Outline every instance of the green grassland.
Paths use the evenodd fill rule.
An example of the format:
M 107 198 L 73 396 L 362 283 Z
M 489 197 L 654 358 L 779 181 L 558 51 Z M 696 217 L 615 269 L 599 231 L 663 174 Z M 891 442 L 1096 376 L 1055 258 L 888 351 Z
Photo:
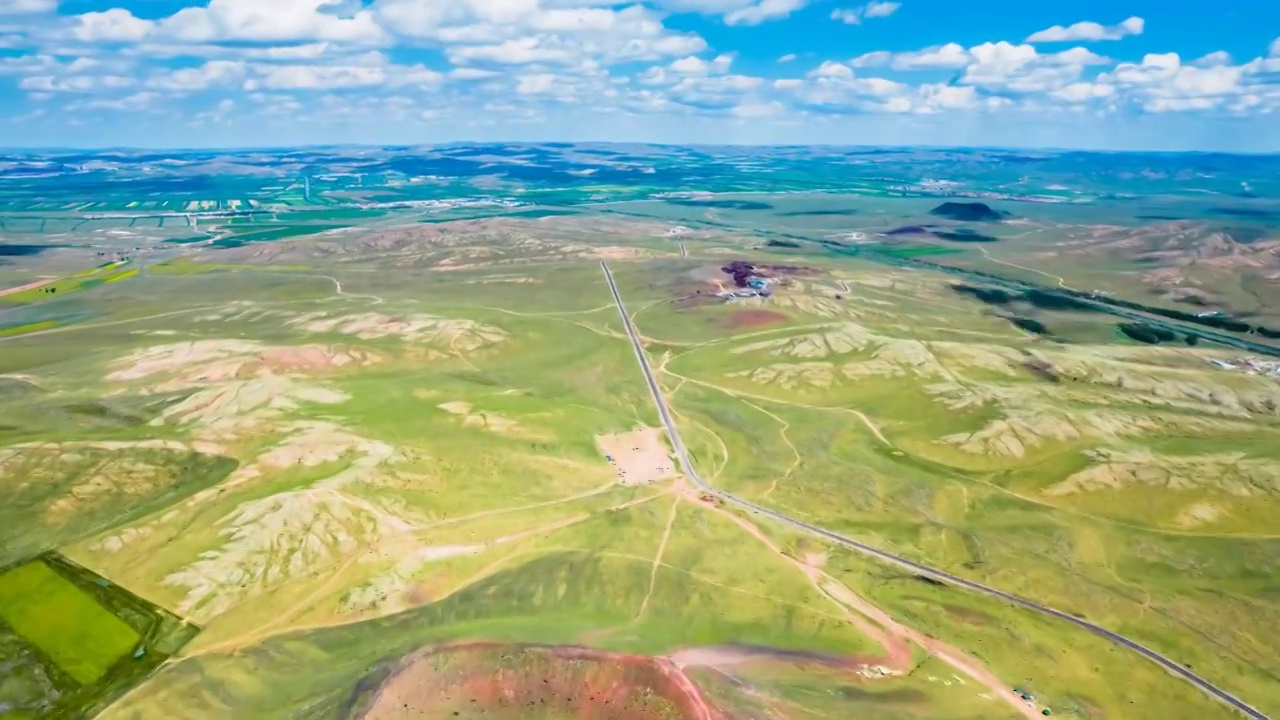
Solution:
M 894 257 L 906 258 L 939 256 L 944 255 L 952 255 L 965 252 L 964 249 L 924 243 L 895 243 L 891 244 L 881 244 L 873 247 L 876 252 Z
M 797 720 L 817 720 L 822 718 L 872 717 L 878 720 L 923 720 L 927 718 L 981 718 L 991 720 L 1016 717 L 1014 711 L 990 698 L 964 691 L 967 681 L 955 676 L 954 669 L 931 657 L 915 667 L 906 679 L 875 683 L 857 683 L 826 668 L 812 666 L 784 668 L 772 667 L 750 669 L 737 674 L 737 682 L 747 682 L 753 690 L 753 696 L 746 696 L 721 674 L 709 672 L 695 672 L 694 676 L 702 687 L 723 706 L 730 707 L 747 717 L 766 716 L 771 708 Z
M 1220 309 L 1271 327 L 1280 325 L 1280 294 L 1267 279 L 1266 265 L 1256 266 L 1249 262 L 1235 264 L 1209 261 L 1175 263 L 1177 259 L 1191 256 L 1197 250 L 1193 242 L 1165 248 L 1159 235 L 1153 236 L 1145 246 L 1122 245 L 1114 247 L 1103 245 L 1083 251 L 1047 252 L 1044 243 L 1046 237 L 1077 235 L 1087 237 L 1082 228 L 1066 226 L 1047 234 L 1005 239 L 987 248 L 987 253 L 972 252 L 933 259 L 944 264 L 980 270 L 1030 282 L 1051 285 L 1059 284 L 1084 291 L 1098 290 L 1117 298 L 1188 312 Z M 1195 288 L 1211 305 L 1202 308 L 1173 300 L 1169 292 L 1178 288 Z M 1145 256 L 1144 250 L 1160 250 L 1169 255 L 1169 259 L 1155 260 Z M 1154 271 L 1166 270 L 1164 280 L 1158 280 Z M 1224 228 L 1228 234 L 1234 234 L 1234 228 Z M 1243 243 L 1245 253 L 1250 249 L 1248 243 Z
M 172 260 L 152 265 L 148 269 L 149 274 L 172 275 L 184 275 L 223 271 L 253 271 L 255 266 L 217 263 L 196 262 L 187 257 L 179 257 Z M 307 270 L 306 266 L 287 267 L 273 266 L 270 271 Z
M 214 717 L 223 703 L 232 702 L 248 717 L 270 717 L 286 711 L 316 718 L 341 718 L 341 702 L 366 669 L 425 644 L 480 637 L 496 641 L 561 643 L 581 639 L 601 648 L 659 653 L 675 647 L 730 642 L 780 644 L 791 649 L 854 652 L 875 650 L 833 616 L 836 607 L 806 588 L 798 573 L 730 525 L 682 501 L 675 507 L 670 499 L 603 514 L 522 549 L 517 560 L 429 605 L 378 620 L 273 638 L 253 650 L 232 655 L 202 654 L 171 666 L 104 717 L 158 717 L 182 704 L 186 718 Z M 914 698 L 915 709 L 902 717 L 929 717 L 928 710 L 973 705 L 974 692 L 930 684 L 925 671 L 900 680 L 887 681 L 881 698 L 876 690 L 859 695 L 860 706 L 869 710 L 895 708 L 894 687 Z M 835 717 L 849 705 L 833 702 L 813 717 Z M 665 548 L 661 539 L 672 510 L 677 510 L 676 525 Z M 655 553 L 660 555 L 661 569 L 655 576 L 651 567 Z M 180 699 L 171 688 L 189 688 Z
M 368 274 L 349 269 L 333 275 L 227 266 L 214 273 L 147 274 L 134 287 L 170 299 L 157 314 L 136 291 L 116 302 L 101 331 L 87 324 L 56 335 L 14 343 L 13 370 L 87 379 L 81 393 L 111 393 L 116 405 L 136 397 L 129 416 L 151 423 L 191 398 L 191 388 L 143 401 L 142 389 L 178 382 L 182 366 L 129 384 L 102 380 L 127 354 L 167 343 L 248 338 L 274 348 L 306 344 L 374 352 L 376 363 L 304 372 L 292 381 L 326 388 L 346 398 L 337 404 L 301 402 L 283 417 L 262 413 L 252 436 L 223 445 L 244 472 L 260 456 L 295 437 L 295 424 L 320 425 L 395 447 L 399 455 L 383 469 L 364 475 L 359 444 L 332 459 L 283 470 L 211 493 L 187 491 L 68 545 L 70 555 L 160 605 L 209 621 L 188 659 L 146 687 L 182 683 L 186 667 L 223 665 L 227 656 L 254 658 L 261 643 L 287 642 L 289 628 L 308 627 L 305 643 L 360 627 L 337 651 L 345 658 L 392 657 L 431 640 L 477 636 L 526 641 L 571 642 L 597 632 L 596 642 L 621 649 L 662 652 L 688 643 L 747 642 L 862 654 L 877 652 L 795 568 L 769 555 L 740 565 L 743 532 L 681 500 L 648 497 L 658 488 L 601 491 L 614 479 L 591 438 L 657 422 L 627 348 L 595 263 L 546 264 L 541 284 L 492 282 L 493 270 L 399 277 L 376 283 Z M 359 338 L 342 331 L 306 331 L 293 320 L 317 312 L 336 316 L 443 317 L 499 329 L 505 338 L 493 348 L 458 353 L 444 340 L 395 336 Z M 230 697 L 251 715 L 311 702 L 317 687 L 280 669 L 283 687 L 296 680 L 304 690 L 259 699 L 238 670 L 227 676 L 236 688 Z M 176 440 L 200 435 L 201 424 L 152 424 L 78 431 L 79 436 L 134 442 L 149 435 Z M 476 553 L 408 567 L 401 562 L 415 549 L 462 544 L 493 545 Z M 438 406 L 458 402 L 513 423 L 496 432 Z M 210 590 L 173 580 L 203 557 L 203 573 L 227 572 L 223 585 Z M 51 337 L 67 348 L 75 342 L 99 341 L 94 352 L 40 364 L 39 350 L 51 351 Z M 387 535 L 376 527 L 385 512 L 413 530 Z M 353 683 L 367 666 L 341 660 L 332 668 Z M 137 696 L 145 713 L 164 706 L 144 688 Z M 217 315 L 229 300 L 252 301 L 246 310 Z M 371 593 L 382 595 L 354 610 L 352 604 Z M 307 518 L 302 526 L 289 519 L 292 507 Z M 313 541 L 332 547 L 323 551 L 304 550 Z M 397 580 L 385 591 L 377 584 L 393 574 Z M 117 450 L 117 462 L 138 451 Z M 205 712 L 197 699 L 191 717 Z
M 279 224 L 254 223 L 242 225 L 234 225 L 234 232 L 222 235 L 213 241 L 213 245 L 221 247 L 233 247 L 248 243 L 265 242 L 309 235 L 349 227 L 348 225 L 330 223 L 326 224 Z
M 0 546 L 0 562 L 8 563 L 116 527 L 166 507 L 225 478 L 236 467 L 233 459 L 190 452 L 157 449 L 113 450 L 89 445 L 76 448 L 74 454 L 33 448 L 20 450 L 4 460 L 0 491 L 4 498 L 0 519 L 9 530 Z
M 494 325 L 510 337 L 497 350 L 425 361 L 421 348 L 395 337 L 359 341 L 341 333 L 302 333 L 286 324 L 296 314 L 318 310 L 357 314 L 373 309 L 393 317 L 411 313 L 454 317 L 477 301 L 492 302 L 479 285 L 457 283 L 457 287 L 423 297 L 421 301 L 342 299 L 336 305 L 318 304 L 293 291 L 288 306 L 276 306 L 264 299 L 262 315 L 224 321 L 183 322 L 197 337 L 209 340 L 246 335 L 283 346 L 306 342 L 348 347 L 357 344 L 383 357 L 379 363 L 363 369 L 325 373 L 323 383 L 351 399 L 339 406 L 300 407 L 292 420 L 330 423 L 398 447 L 415 448 L 394 464 L 396 477 L 352 484 L 343 491 L 355 500 L 392 508 L 413 522 L 429 524 L 490 510 L 547 502 L 600 489 L 613 479 L 591 440 L 595 433 L 624 431 L 639 423 L 652 423 L 653 412 L 636 377 L 607 372 L 609 368 L 629 361 L 628 350 L 567 318 L 531 316 L 486 305 L 473 311 L 476 322 Z M 181 588 L 166 584 L 164 580 L 221 539 L 219 521 L 243 505 L 277 495 L 299 492 L 349 467 L 351 458 L 302 470 L 275 473 L 270 482 L 255 483 L 179 510 L 162 524 L 165 529 L 108 555 L 91 549 L 102 537 L 75 544 L 72 554 L 165 606 L 177 607 L 183 596 Z M 187 282 L 186 296 L 199 307 L 227 289 L 228 279 L 206 283 L 207 275 L 147 278 L 152 286 Z M 452 402 L 467 402 L 478 412 L 498 416 L 517 424 L 510 433 L 497 433 L 466 425 L 464 419 L 437 407 Z M 76 365 L 61 365 L 61 373 L 89 373 L 90 366 L 157 340 L 137 335 Z M 280 433 L 262 436 L 262 448 L 240 444 L 232 452 L 245 459 L 282 438 Z M 329 280 L 284 274 L 277 281 L 331 287 Z M 271 617 L 278 589 L 273 587 L 255 613 L 258 618 Z M 133 323 L 134 328 L 163 327 L 172 321 L 162 319 Z M 256 281 L 252 270 L 229 275 L 248 285 Z M 221 633 L 215 622 L 208 633 Z
M 83 291 L 109 283 L 119 282 L 136 276 L 139 271 L 123 266 L 97 268 L 92 271 L 78 273 L 69 277 L 60 278 L 42 286 L 0 297 L 0 304 L 27 304 L 46 301 Z
M 1257 378 L 1216 377 L 1201 359 L 1161 355 L 1118 356 L 1108 372 L 1130 373 L 1139 391 L 1117 395 L 1114 385 L 1082 386 L 1062 395 L 1030 372 L 1005 376 L 987 356 L 962 347 L 1011 348 L 1076 362 L 1082 350 L 1012 335 L 978 306 L 920 286 L 866 287 L 851 280 L 858 305 L 825 318 L 799 310 L 782 296 L 766 306 L 793 317 L 736 342 L 716 319 L 723 306 L 677 312 L 662 304 L 637 314 L 641 332 L 658 336 L 650 354 L 672 353 L 661 375 L 700 472 L 719 486 L 818 525 L 1089 618 L 1167 653 L 1264 707 L 1280 702 L 1274 691 L 1280 661 L 1262 639 L 1280 628 L 1280 617 L 1268 606 L 1280 543 L 1268 534 L 1276 521 L 1273 488 L 1233 497 L 1224 475 L 1195 459 L 1240 451 L 1261 467 L 1276 464 L 1275 425 L 1264 415 L 1228 420 L 1213 402 L 1179 402 L 1166 411 L 1144 397 L 1138 377 L 1173 377 L 1247 395 L 1265 391 Z M 1154 426 L 1110 437 L 1048 434 L 1019 454 L 977 453 L 941 444 L 938 439 L 974 432 L 1013 415 L 1031 430 L 1060 414 L 1062 418 L 1099 413 L 1158 419 Z M 1111 489 L 1056 493 L 1048 490 L 1092 464 L 1085 453 L 1102 446 L 1156 454 L 1144 463 L 1181 462 L 1202 480 L 1197 487 L 1162 488 L 1134 482 Z M 833 356 L 795 357 L 769 349 L 738 353 L 745 344 L 808 334 L 818 324 L 854 323 L 892 339 L 838 354 L 835 367 L 763 383 L 749 373 L 772 364 L 830 365 Z M 982 398 L 978 404 L 950 410 L 926 389 L 948 384 L 965 388 Z M 1197 502 L 1231 510 L 1204 526 L 1183 526 L 1178 515 Z M 1096 702 L 1118 712 L 1134 695 L 1098 686 Z M 842 378 L 840 364 L 886 369 L 887 376 Z M 642 306 L 646 290 L 633 276 L 626 281 Z M 950 369 L 932 375 L 919 371 L 935 361 Z
M 678 259 L 671 240 L 644 228 L 563 216 L 480 225 L 423 238 L 397 228 L 197 252 L 43 307 L 63 310 L 57 326 L 3 339 L 1 388 L 24 420 L 0 428 L 3 487 L 23 542 L 4 548 L 13 561 L 54 548 L 134 594 L 204 627 L 191 646 L 102 717 L 344 717 L 344 704 L 370 670 L 432 643 L 472 640 L 573 644 L 660 655 L 682 647 L 740 643 L 872 658 L 881 652 L 797 565 L 826 552 L 825 571 L 909 625 L 976 655 L 1009 684 L 1025 683 L 1064 717 L 1220 717 L 1226 712 L 1152 665 L 1068 627 L 931 584 L 764 525 L 789 556 L 778 555 L 719 508 L 659 485 L 621 488 L 594 437 L 659 423 L 591 247 L 632 246 L 641 260 L 609 260 L 700 473 L 717 486 L 827 528 L 1086 617 L 1160 650 L 1266 710 L 1276 706 L 1280 663 L 1267 641 L 1280 627 L 1271 604 L 1280 546 L 1269 534 L 1280 512 L 1265 483 L 1280 427 L 1261 413 L 1268 391 L 1255 380 L 1210 372 L 1206 351 L 1109 346 L 1092 316 L 1053 316 L 1060 342 L 1029 334 L 947 287 L 947 277 L 839 258 L 743 252 L 742 258 L 809 266 L 760 302 L 683 301 L 730 257 Z M 971 684 L 942 685 L 950 671 L 924 658 L 908 676 L 854 685 L 779 671 L 751 679 L 802 717 L 1005 717 Z M 1170 483 L 1135 481 L 1137 467 L 1159 467 Z M 139 367 L 149 373 L 127 380 L 110 373 Z
M 1078 718 L 1113 717 L 1143 717 L 1230 718 L 1234 714 L 1187 684 L 1173 679 L 1156 665 L 1143 661 L 1091 635 L 1083 634 L 1059 622 L 952 589 L 934 586 L 906 573 L 868 563 L 865 558 L 838 551 L 830 558 L 828 569 L 853 588 L 914 627 L 965 648 L 1012 686 L 1031 692 L 1058 717 Z
M 9 337 L 49 329 L 57 325 L 56 321 L 48 320 L 9 326 L 0 328 L 0 337 Z

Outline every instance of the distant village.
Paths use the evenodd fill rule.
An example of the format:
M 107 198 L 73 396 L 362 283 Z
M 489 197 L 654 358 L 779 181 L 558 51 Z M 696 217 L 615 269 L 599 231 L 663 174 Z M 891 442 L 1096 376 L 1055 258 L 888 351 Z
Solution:
M 1244 372 L 1253 375 L 1264 375 L 1280 379 L 1280 361 L 1259 359 L 1253 356 L 1248 356 L 1232 360 L 1211 359 L 1209 362 L 1220 369 Z

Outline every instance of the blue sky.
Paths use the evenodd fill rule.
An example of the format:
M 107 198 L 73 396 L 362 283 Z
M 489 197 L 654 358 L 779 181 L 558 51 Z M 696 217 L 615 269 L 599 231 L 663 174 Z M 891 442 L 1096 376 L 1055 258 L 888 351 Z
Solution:
M 68 146 L 217 147 L 341 143 L 396 144 L 476 140 L 594 140 L 705 143 L 917 144 L 1280 152 L 1280 3 L 1273 0 L 969 0 L 858 0 L 234 0 L 0 0 L 0 146 Z

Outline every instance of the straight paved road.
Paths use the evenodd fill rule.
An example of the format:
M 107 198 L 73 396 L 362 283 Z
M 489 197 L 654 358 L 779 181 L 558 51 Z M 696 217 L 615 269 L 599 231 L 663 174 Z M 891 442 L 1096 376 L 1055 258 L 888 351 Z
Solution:
M 637 359 L 684 474 L 700 489 L 735 505 L 883 561 L 900 566 L 925 577 L 1003 600 L 1026 609 L 1062 620 L 1134 651 L 1194 685 L 1214 698 L 1255 720 L 1271 720 L 1266 715 L 1183 666 L 1136 642 L 1073 615 L 1023 599 L 1006 592 L 934 569 L 855 540 L 850 539 L 718 490 L 701 479 L 694 468 L 650 366 L 637 332 L 628 314 L 613 277 L 606 263 L 600 263 Z

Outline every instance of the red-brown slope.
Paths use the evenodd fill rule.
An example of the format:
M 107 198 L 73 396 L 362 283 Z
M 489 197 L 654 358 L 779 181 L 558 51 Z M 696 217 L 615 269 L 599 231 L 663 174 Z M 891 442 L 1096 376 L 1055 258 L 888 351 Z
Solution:
M 378 691 L 370 707 L 360 716 L 362 720 L 450 719 L 521 720 L 734 720 L 724 711 L 711 705 L 694 683 L 671 660 L 582 648 L 505 645 L 479 643 L 425 650 L 407 658 Z

